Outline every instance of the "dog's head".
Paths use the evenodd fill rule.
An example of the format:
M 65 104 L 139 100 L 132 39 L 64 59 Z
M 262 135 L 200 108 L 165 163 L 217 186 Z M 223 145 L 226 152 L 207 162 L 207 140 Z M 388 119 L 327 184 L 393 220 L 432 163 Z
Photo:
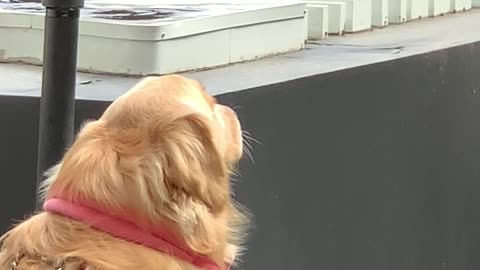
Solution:
M 232 217 L 237 214 L 232 204 L 229 178 L 235 165 L 242 156 L 242 131 L 236 114 L 230 108 L 217 104 L 216 100 L 208 94 L 198 82 L 180 76 L 173 75 L 169 76 L 146 78 L 124 95 L 112 103 L 99 120 L 87 123 L 79 133 L 76 140 L 46 183 L 46 198 L 59 197 L 72 201 L 94 202 L 111 213 L 131 218 L 141 226 L 149 227 L 160 221 L 169 223 L 182 234 L 194 249 L 205 251 L 219 245 L 224 245 L 223 237 L 227 243 L 231 230 L 227 224 Z

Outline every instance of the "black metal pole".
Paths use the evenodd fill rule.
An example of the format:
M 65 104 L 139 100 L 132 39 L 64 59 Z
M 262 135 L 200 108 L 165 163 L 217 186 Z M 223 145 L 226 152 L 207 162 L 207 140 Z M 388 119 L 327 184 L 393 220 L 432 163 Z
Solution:
M 42 90 L 40 102 L 39 139 L 37 165 L 37 189 L 44 177 L 44 172 L 59 161 L 63 155 L 66 148 L 70 146 L 73 140 L 76 73 L 79 15 L 85 0 L 43 0 L 42 4 L 46 7 L 44 34 L 44 44 Z M 37 196 L 36 201 L 39 209 L 39 200 Z

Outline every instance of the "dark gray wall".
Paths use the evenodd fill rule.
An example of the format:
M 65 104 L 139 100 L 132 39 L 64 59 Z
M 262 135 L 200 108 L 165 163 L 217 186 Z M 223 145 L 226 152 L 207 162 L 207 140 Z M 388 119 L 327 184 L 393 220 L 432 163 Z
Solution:
M 0 206 L 0 234 L 11 227 L 15 221 L 20 221 L 27 215 L 31 214 L 35 206 L 36 158 L 37 158 L 39 107 L 39 99 L 35 97 L 9 96 L 0 96 Z M 85 120 L 99 117 L 109 103 L 103 102 L 77 100 L 76 105 L 76 116 L 75 125 L 77 129 Z
M 264 269 L 389 270 L 480 269 L 480 214 L 478 210 L 480 183 L 480 42 L 379 64 L 310 77 L 221 96 L 218 100 L 236 107 L 245 128 L 262 144 L 254 144 L 254 164 L 246 159 L 241 165 L 241 180 L 236 187 L 239 200 L 250 208 L 256 217 L 243 269 L 256 270 Z M 30 98 L 0 97 L 0 169 L 2 176 L 0 183 L 0 202 L 3 206 L 0 217 L 0 227 L 3 231 L 13 218 L 19 218 L 33 206 L 38 100 Z M 104 102 L 78 101 L 77 118 L 79 123 L 86 118 L 97 117 L 108 104 Z

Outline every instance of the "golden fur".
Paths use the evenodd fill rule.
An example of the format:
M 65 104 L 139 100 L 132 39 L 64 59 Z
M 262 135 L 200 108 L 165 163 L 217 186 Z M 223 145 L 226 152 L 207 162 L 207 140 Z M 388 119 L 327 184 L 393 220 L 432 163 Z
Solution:
M 214 98 L 209 96 L 198 82 L 174 75 L 159 77 L 149 77 L 112 103 L 99 120 L 87 123 L 79 133 L 75 142 L 58 165 L 51 169 L 42 189 L 43 194 L 46 198 L 62 195 L 66 199 L 75 201 L 80 198 L 95 202 L 112 213 L 129 215 L 141 227 L 147 229 L 160 221 L 169 226 L 182 237 L 191 249 L 208 256 L 221 265 L 233 257 L 244 240 L 244 227 L 248 219 L 231 198 L 230 177 L 235 165 L 242 156 L 242 132 L 236 115 L 231 109 L 217 104 Z M 7 270 L 17 254 L 26 254 L 16 269 L 35 270 L 52 269 L 52 262 L 56 260 L 67 260 L 64 269 L 78 269 L 79 262 L 84 262 L 90 267 L 102 270 L 129 270 L 133 269 L 156 270 L 196 269 L 192 266 L 157 251 L 112 237 L 71 219 L 49 213 L 41 212 L 22 222 L 2 237 L 3 246 L 0 253 L 0 270 Z

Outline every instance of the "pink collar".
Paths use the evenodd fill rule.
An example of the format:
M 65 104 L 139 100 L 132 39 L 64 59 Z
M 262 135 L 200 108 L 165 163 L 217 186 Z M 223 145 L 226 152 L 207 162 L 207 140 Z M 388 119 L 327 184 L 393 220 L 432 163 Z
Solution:
M 222 270 L 222 268 L 213 260 L 203 255 L 197 253 L 186 247 L 186 245 L 173 237 L 171 232 L 164 228 L 157 230 L 152 234 L 141 229 L 133 223 L 123 220 L 98 210 L 81 205 L 77 203 L 73 203 L 57 198 L 47 200 L 44 204 L 45 211 L 62 215 L 84 223 L 94 228 L 124 240 L 148 247 L 167 254 L 205 270 Z

